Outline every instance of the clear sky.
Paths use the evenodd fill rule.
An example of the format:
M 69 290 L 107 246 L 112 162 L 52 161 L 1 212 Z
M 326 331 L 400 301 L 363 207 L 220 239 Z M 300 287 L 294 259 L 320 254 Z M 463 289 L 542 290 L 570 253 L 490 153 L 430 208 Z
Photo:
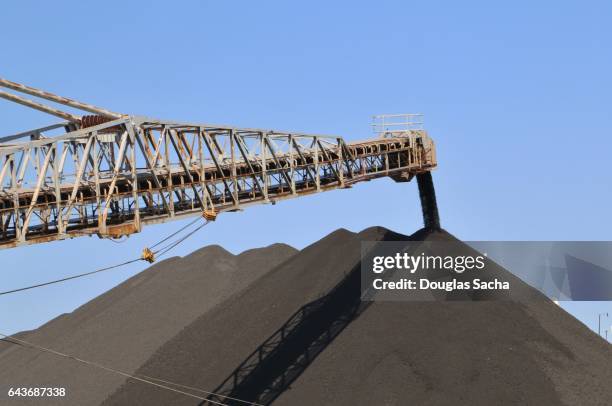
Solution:
M 612 3 L 606 1 L 422 2 L 396 1 L 310 1 L 306 2 L 264 1 L 101 2 L 88 7 L 83 1 L 40 2 L 24 1 L 3 4 L 0 16 L 0 76 L 125 113 L 172 119 L 343 135 L 348 141 L 369 137 L 371 115 L 383 113 L 424 112 L 427 130 L 437 143 L 439 168 L 434 174 L 443 227 L 463 240 L 612 240 L 610 152 L 612 148 L 612 24 Z M 338 191 L 225 214 L 174 252 L 181 255 L 213 242 L 235 252 L 280 241 L 302 248 L 341 226 L 356 231 L 378 224 L 408 234 L 422 225 L 416 184 L 397 184 L 385 179 Z M 137 256 L 143 247 L 178 228 L 180 223 L 149 227 L 120 246 L 94 237 L 0 251 L 0 291 L 82 272 Z M 13 332 L 36 327 L 63 312 L 68 312 L 146 267 L 139 263 L 131 268 L 0 298 L 0 331 Z M 0 100 L 0 134 L 5 135 L 55 122 L 52 117 Z M 612 311 L 610 303 L 573 305 L 570 309 L 588 325 L 596 328 L 597 312 Z

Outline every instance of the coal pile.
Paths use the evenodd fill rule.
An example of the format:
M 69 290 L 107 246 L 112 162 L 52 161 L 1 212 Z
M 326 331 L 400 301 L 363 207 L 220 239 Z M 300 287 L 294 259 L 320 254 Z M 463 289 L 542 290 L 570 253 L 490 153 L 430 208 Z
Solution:
M 381 228 L 370 228 L 357 234 L 340 229 L 299 252 L 282 244 L 254 250 L 235 256 L 217 246 L 206 247 L 184 258 L 174 258 L 161 262 L 68 315 L 61 316 L 35 331 L 21 333 L 18 337 L 112 367 L 213 392 L 209 400 L 229 405 L 245 405 L 224 396 L 272 405 L 406 405 L 509 404 L 534 405 L 555 404 L 608 405 L 611 399 L 612 353 L 608 344 L 541 294 L 517 280 L 523 300 L 497 301 L 492 296 L 457 302 L 364 302 L 360 300 L 360 250 L 362 241 L 458 241 L 444 231 L 420 231 L 409 237 Z M 203 405 L 209 403 L 28 349 L 0 342 L 0 383 L 39 386 L 63 386 L 69 388 L 70 397 L 54 403 L 48 399 L 30 402 L 34 404 L 102 405 Z M 501 267 L 490 269 L 491 276 L 507 274 Z M 185 391 L 207 398 L 205 393 L 181 387 Z
M 441 302 L 361 302 L 359 272 L 360 242 L 378 240 L 426 240 L 457 241 L 448 233 L 421 231 L 408 237 L 380 228 L 370 228 L 358 234 L 339 230 L 299 252 L 255 281 L 244 291 L 199 317 L 163 345 L 136 372 L 262 404 L 287 405 L 417 405 L 498 404 L 544 405 L 555 404 L 608 405 L 612 399 L 612 353 L 608 344 L 548 299 L 524 284 L 520 287 L 525 300 Z M 206 403 L 130 380 L 105 400 L 104 405 L 194 405 Z M 221 396 L 211 396 L 209 400 L 234 405 L 243 404 Z M 505 271 L 498 267 L 493 273 L 502 275 Z
M 58 317 L 38 329 L 15 335 L 24 340 L 131 373 L 143 364 L 157 349 L 200 316 L 232 295 L 238 293 L 252 282 L 295 254 L 296 250 L 284 244 L 276 244 L 265 248 L 250 250 L 236 256 L 217 246 L 205 247 L 183 258 L 171 258 L 160 262 L 72 312 Z M 68 394 L 67 398 L 24 399 L 7 401 L 3 394 L 0 398 L 1 404 L 71 405 L 98 405 L 124 383 L 124 377 L 78 363 L 0 341 L 0 385 L 3 390 L 13 387 L 65 387 Z

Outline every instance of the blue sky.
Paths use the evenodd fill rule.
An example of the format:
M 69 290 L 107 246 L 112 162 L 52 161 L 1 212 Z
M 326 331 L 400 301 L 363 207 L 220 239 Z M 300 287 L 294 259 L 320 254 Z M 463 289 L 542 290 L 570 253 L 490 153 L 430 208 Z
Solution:
M 0 27 L 0 76 L 121 112 L 163 118 L 342 135 L 349 141 L 371 136 L 369 124 L 373 113 L 424 112 L 426 127 L 437 143 L 439 169 L 434 173 L 443 227 L 463 240 L 612 240 L 610 154 L 611 149 L 612 31 L 609 21 L 611 2 L 540 1 L 536 2 L 423 2 L 389 1 L 366 2 L 198 1 L 141 3 L 109 1 L 91 7 L 77 1 L 47 2 L 22 1 L 3 4 Z M 381 180 L 338 191 L 222 215 L 219 220 L 175 251 L 182 255 L 206 244 L 217 243 L 235 252 L 280 241 L 302 248 L 341 226 L 356 231 L 376 224 L 409 234 L 421 225 L 416 185 Z M 91 237 L 0 252 L 1 289 L 8 289 L 85 271 L 136 256 L 142 248 L 182 225 L 174 223 L 151 227 L 121 245 Z M 70 311 L 144 268 L 140 265 L 65 284 L 0 298 L 0 325 L 7 333 L 33 328 L 59 314 Z M 53 118 L 0 100 L 0 134 L 8 134 L 54 122 Z M 597 312 L 612 311 L 610 303 L 566 305 L 589 326 L 596 327 Z

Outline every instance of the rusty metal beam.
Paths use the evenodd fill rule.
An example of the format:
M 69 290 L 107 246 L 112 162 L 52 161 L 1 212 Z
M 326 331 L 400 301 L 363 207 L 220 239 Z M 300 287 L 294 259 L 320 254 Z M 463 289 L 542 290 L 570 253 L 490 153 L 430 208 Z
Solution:
M 36 110 L 47 113 L 71 122 L 80 123 L 81 121 L 81 117 L 55 109 L 37 102 L 9 93 L 0 90 L 0 98 L 2 98 Z
M 436 167 L 434 144 L 423 129 L 347 144 L 342 138 L 286 132 L 172 122 L 133 116 L 126 116 L 94 127 L 72 130 L 54 137 L 40 137 L 41 131 L 33 130 L 0 146 L 0 249 L 95 234 L 105 237 L 115 237 L 140 231 L 143 226 L 201 214 L 204 208 L 221 212 L 347 187 L 359 182 L 388 176 L 399 181 L 407 181 Z
M 28 86 L 0 78 L 0 86 L 20 92 L 55 102 L 61 104 L 99 115 L 112 118 L 119 118 L 124 115 L 117 113 L 98 107 L 72 99 L 56 95 L 52 93 L 33 88 Z

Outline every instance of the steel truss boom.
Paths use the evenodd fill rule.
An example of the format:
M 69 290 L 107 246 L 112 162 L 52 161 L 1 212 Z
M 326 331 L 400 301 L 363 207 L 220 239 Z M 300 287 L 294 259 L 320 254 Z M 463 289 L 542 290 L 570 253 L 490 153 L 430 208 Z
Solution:
M 158 223 L 200 213 L 205 209 L 217 212 L 234 211 L 253 203 L 269 203 L 316 192 L 348 187 L 357 182 L 388 176 L 400 181 L 410 180 L 413 175 L 434 169 L 436 163 L 433 142 L 423 130 L 414 130 L 399 136 L 346 144 L 342 138 L 260 130 L 178 123 L 128 116 L 92 127 L 76 130 L 51 138 L 44 138 L 41 130 L 20 135 L 31 139 L 24 143 L 0 143 L 0 248 L 50 241 L 90 234 L 117 237 L 141 231 L 143 225 Z
M 278 131 L 165 121 L 136 116 L 123 115 L 1 79 L 1 86 L 97 114 L 93 116 L 65 116 L 66 122 L 6 137 L 0 138 L 0 249 L 94 234 L 114 238 L 140 232 L 143 226 L 210 212 L 237 211 L 251 204 L 268 203 L 318 192 L 350 187 L 354 183 L 387 176 L 399 181 L 408 181 L 435 168 L 436 162 L 434 143 L 423 129 L 395 131 L 364 142 L 346 143 L 343 138 Z M 62 117 L 62 112 L 26 99 L 13 101 Z M 51 137 L 48 132 L 66 131 Z

